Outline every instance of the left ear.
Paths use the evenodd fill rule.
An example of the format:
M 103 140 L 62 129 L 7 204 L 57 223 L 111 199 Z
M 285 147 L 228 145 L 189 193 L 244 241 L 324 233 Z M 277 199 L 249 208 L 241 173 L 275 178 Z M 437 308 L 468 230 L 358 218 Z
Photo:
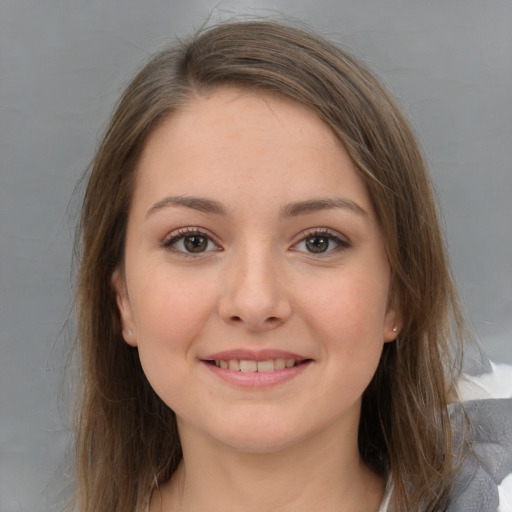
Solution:
M 137 343 L 135 328 L 135 323 L 133 318 L 131 306 L 126 287 L 126 284 L 121 271 L 118 267 L 112 274 L 111 281 L 112 286 L 116 295 L 116 300 L 122 328 L 122 332 L 125 342 L 131 346 L 136 347 Z
M 384 342 L 390 342 L 395 340 L 398 336 L 402 329 L 403 325 L 402 316 L 399 309 L 394 303 L 396 301 L 391 301 L 390 303 L 384 319 L 384 323 L 383 336 Z

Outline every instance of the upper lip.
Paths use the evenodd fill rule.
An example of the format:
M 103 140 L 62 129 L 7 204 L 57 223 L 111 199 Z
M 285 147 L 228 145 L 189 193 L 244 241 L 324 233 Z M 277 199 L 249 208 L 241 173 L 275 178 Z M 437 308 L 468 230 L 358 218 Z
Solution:
M 261 361 L 265 361 L 279 359 L 293 359 L 296 361 L 303 361 L 310 358 L 308 358 L 302 355 L 282 350 L 268 349 L 256 350 L 236 349 L 217 352 L 200 359 L 207 361 L 221 361 L 238 360 Z

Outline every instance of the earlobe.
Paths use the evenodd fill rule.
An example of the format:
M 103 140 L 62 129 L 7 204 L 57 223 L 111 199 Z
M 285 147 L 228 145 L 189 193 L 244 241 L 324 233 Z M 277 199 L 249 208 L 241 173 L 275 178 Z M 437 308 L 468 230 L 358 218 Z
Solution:
M 390 342 L 396 340 L 400 333 L 403 325 L 401 315 L 397 313 L 396 309 L 390 307 L 386 314 L 384 325 L 384 342 Z
M 134 326 L 133 316 L 124 278 L 119 268 L 117 268 L 113 273 L 111 279 L 111 283 L 116 296 L 116 301 L 121 323 L 123 337 L 126 343 L 136 348 L 137 343 Z

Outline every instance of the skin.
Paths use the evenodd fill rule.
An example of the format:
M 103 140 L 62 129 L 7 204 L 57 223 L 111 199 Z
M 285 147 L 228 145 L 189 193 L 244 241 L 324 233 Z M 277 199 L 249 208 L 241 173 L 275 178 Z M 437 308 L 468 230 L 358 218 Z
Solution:
M 362 393 L 374 375 L 384 343 L 397 338 L 393 327 L 400 324 L 397 312 L 390 305 L 390 270 L 382 237 L 365 187 L 348 156 L 327 126 L 308 108 L 274 96 L 223 88 L 193 98 L 186 108 L 165 120 L 149 137 L 140 162 L 128 223 L 124 266 L 112 275 L 126 342 L 138 348 L 143 369 L 156 392 L 176 413 L 185 458 L 172 480 L 153 495 L 151 510 L 279 510 L 366 510 L 378 510 L 385 483 L 362 464 L 356 445 Z M 307 358 L 308 362 L 299 374 L 274 386 L 246 388 L 225 381 L 203 361 L 210 354 L 237 349 L 289 351 Z M 203 252 L 187 253 L 189 232 L 206 237 Z M 212 203 L 169 200 L 178 197 L 203 197 Z M 339 201 L 333 204 L 313 202 L 319 198 Z M 307 201 L 309 208 L 289 207 Z M 316 243 L 326 251 L 310 252 Z

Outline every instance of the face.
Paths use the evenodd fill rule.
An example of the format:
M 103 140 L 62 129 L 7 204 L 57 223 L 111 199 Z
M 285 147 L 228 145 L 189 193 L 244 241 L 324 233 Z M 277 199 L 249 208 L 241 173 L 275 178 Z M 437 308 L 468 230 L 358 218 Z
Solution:
M 396 313 L 390 306 L 390 271 L 381 234 L 368 195 L 347 154 L 326 125 L 305 107 L 276 97 L 225 88 L 194 98 L 183 110 L 172 115 L 151 134 L 138 167 L 136 184 L 128 221 L 124 268 L 115 272 L 113 278 L 126 342 L 138 348 L 141 364 L 154 390 L 177 415 L 181 437 L 193 434 L 240 450 L 271 451 L 329 431 L 338 436 L 358 428 L 361 395 L 375 372 L 384 343 L 395 338 Z

